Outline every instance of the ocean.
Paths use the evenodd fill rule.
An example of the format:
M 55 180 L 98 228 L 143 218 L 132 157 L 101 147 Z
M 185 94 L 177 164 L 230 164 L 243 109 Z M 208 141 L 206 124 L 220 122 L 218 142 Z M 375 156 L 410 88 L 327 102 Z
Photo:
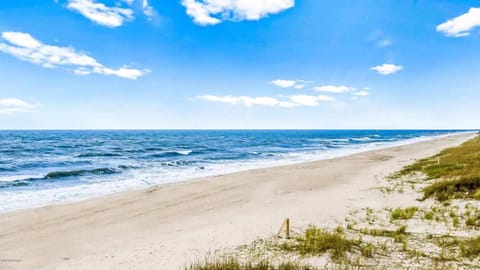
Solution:
M 423 141 L 461 131 L 455 130 L 213 130 L 99 131 L 0 131 L 0 212 L 4 212 L 59 203 L 70 202 L 132 189 L 139 189 L 154 185 L 177 182 L 202 177 L 228 173 L 257 168 L 276 166 L 325 159 L 391 146 Z

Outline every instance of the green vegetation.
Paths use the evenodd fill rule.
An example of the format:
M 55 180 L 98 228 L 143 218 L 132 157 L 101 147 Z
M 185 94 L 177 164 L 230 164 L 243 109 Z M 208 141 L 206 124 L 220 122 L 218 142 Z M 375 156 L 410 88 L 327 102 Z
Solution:
M 350 252 L 355 248 L 362 252 L 361 244 L 361 240 L 355 240 L 347 239 L 342 230 L 338 229 L 334 232 L 329 232 L 313 226 L 307 229 L 304 234 L 297 237 L 292 241 L 283 243 L 280 248 L 285 251 L 294 251 L 299 253 L 302 255 L 320 255 L 326 252 L 330 252 L 332 259 L 336 260 L 345 257 L 346 252 Z M 368 254 L 372 253 L 371 251 L 364 251 Z
M 460 146 L 447 149 L 436 155 L 426 159 L 422 159 L 411 165 L 406 167 L 399 172 L 393 175 L 393 177 L 400 177 L 405 175 L 409 175 L 417 173 L 424 173 L 430 179 L 437 179 L 436 182 L 424 188 L 424 198 L 434 197 L 439 200 L 443 201 L 454 198 L 469 198 L 480 199 L 480 135 L 473 139 L 464 143 Z
M 361 228 L 360 233 L 373 236 L 388 237 L 389 237 L 393 238 L 395 242 L 405 242 L 405 241 L 407 234 L 406 230 L 406 226 L 401 226 L 395 230 L 379 229 L 362 229 Z
M 418 211 L 418 207 L 409 207 L 404 209 L 400 208 L 397 208 L 391 212 L 391 219 L 395 220 L 402 219 L 408 219 L 412 218 L 417 211 Z
M 424 218 L 427 220 L 432 220 L 434 218 L 434 214 L 433 211 L 432 211 L 425 213 Z
M 465 225 L 471 227 L 480 227 L 480 213 L 477 212 L 475 215 L 469 216 L 467 218 L 465 222 Z
M 475 198 L 476 189 L 480 187 L 480 176 L 475 178 L 462 178 L 455 180 L 450 180 L 444 179 L 432 184 L 424 189 L 424 198 L 426 198 L 434 196 L 437 200 L 442 201 L 450 199 L 459 198 Z
M 458 217 L 454 217 L 452 220 L 453 225 L 456 229 L 459 225 L 459 218 Z
M 473 198 L 477 200 L 480 200 L 480 188 L 478 188 L 473 195 Z
M 270 262 L 265 260 L 258 263 L 249 262 L 241 263 L 238 259 L 232 258 L 224 258 L 211 261 L 207 261 L 202 263 L 197 263 L 193 264 L 189 267 L 186 267 L 185 270 L 312 270 L 317 269 L 310 266 L 299 263 L 291 262 L 283 263 L 277 266 Z
M 478 238 L 474 238 L 460 242 L 460 247 L 461 255 L 464 257 L 474 258 L 478 258 L 480 255 L 480 237 L 476 237 Z

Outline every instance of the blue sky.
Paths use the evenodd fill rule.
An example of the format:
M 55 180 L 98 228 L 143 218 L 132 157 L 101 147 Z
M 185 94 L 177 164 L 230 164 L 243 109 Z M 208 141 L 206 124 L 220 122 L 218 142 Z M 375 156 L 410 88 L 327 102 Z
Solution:
M 478 128 L 480 101 L 480 1 L 364 0 L 355 1 L 249 0 L 18 0 L 0 2 L 0 129 L 89 129 L 272 128 Z

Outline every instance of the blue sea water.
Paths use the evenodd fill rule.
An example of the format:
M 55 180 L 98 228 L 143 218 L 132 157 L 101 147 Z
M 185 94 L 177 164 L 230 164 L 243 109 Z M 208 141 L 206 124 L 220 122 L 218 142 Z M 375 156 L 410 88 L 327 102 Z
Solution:
M 0 131 L 0 212 L 36 207 L 50 204 L 66 202 L 159 184 L 176 182 L 201 177 L 257 168 L 330 158 L 383 147 L 430 139 L 436 136 L 441 136 L 460 131 L 446 130 L 404 130 L 400 131 L 386 130 L 205 130 L 172 130 L 170 131 Z

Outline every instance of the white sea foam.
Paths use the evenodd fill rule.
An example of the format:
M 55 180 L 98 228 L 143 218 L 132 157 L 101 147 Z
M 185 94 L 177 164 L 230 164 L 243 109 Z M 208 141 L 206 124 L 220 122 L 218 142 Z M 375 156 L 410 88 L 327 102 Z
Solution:
M 183 155 L 188 155 L 192 153 L 192 150 L 177 150 L 179 151 L 174 151 L 177 153 Z
M 43 176 L 44 175 L 34 174 L 22 174 L 18 175 L 13 175 L 1 176 L 0 178 L 0 182 L 12 182 L 24 180 L 29 179 L 42 178 Z
M 369 141 L 373 140 L 369 137 L 362 137 L 358 138 L 352 138 L 353 141 Z

